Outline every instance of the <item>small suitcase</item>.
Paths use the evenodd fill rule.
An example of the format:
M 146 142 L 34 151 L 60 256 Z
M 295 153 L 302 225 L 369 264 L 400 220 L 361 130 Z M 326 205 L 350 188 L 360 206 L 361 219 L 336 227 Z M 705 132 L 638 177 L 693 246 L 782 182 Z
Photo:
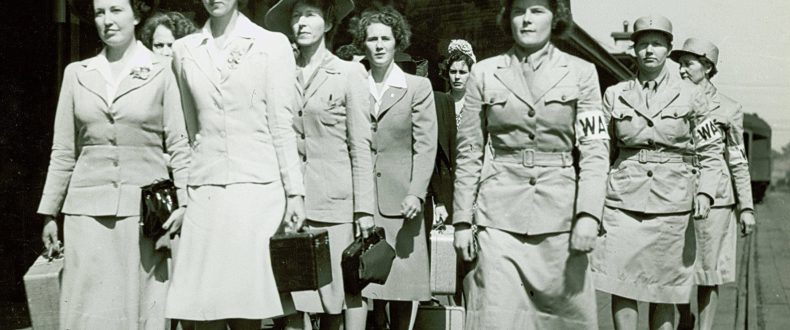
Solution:
M 453 245 L 454 237 L 454 227 L 441 224 L 433 229 L 430 233 L 431 256 L 430 261 L 430 285 L 432 293 L 436 295 L 452 295 L 456 293 L 457 265 L 457 256 Z
M 328 232 L 323 229 L 320 230 L 308 230 L 301 232 L 276 234 L 270 240 L 270 251 L 273 270 L 279 292 L 287 292 L 309 290 L 315 290 L 332 282 L 332 275 Z
M 463 307 L 457 306 L 430 305 L 419 307 L 415 321 L 414 328 L 416 330 L 460 330 L 464 329 L 464 325 L 465 311 Z
M 44 256 L 39 256 L 23 277 L 30 315 L 32 328 L 36 330 L 46 330 L 50 329 L 55 330 L 59 329 L 59 306 L 61 283 L 61 276 L 64 262 L 63 258 L 57 258 L 51 259 Z

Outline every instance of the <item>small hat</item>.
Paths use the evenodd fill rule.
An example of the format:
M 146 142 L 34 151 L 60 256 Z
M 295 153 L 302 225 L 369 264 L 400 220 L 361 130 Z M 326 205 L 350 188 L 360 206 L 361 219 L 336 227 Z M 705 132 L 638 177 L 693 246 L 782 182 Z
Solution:
M 94 14 L 92 10 L 93 0 L 68 0 L 72 13 L 79 17 L 83 21 L 93 23 L 94 21 Z M 145 15 L 152 12 L 156 6 L 158 1 L 154 0 L 137 0 L 141 5 L 140 11 L 142 17 L 140 17 L 141 22 L 145 20 Z M 129 0 L 129 4 L 133 4 L 133 0 Z
M 637 19 L 632 27 L 634 31 L 631 35 L 631 40 L 635 42 L 639 36 L 645 32 L 654 31 L 661 32 L 667 35 L 671 43 L 673 38 L 671 21 L 667 17 L 656 15 L 652 15 L 650 16 L 644 16 Z
M 293 34 L 291 23 L 292 10 L 295 4 L 298 0 L 280 0 L 268 11 L 265 17 L 265 27 L 272 31 L 280 32 L 288 36 Z M 336 25 L 355 8 L 352 0 L 332 0 L 335 7 L 335 19 L 334 24 Z
M 706 40 L 695 38 L 688 38 L 684 43 L 681 49 L 674 50 L 670 53 L 669 57 L 676 62 L 679 62 L 679 58 L 685 54 L 690 54 L 705 58 L 713 64 L 713 68 L 711 72 L 711 75 L 715 74 L 719 53 L 718 47 L 713 43 Z

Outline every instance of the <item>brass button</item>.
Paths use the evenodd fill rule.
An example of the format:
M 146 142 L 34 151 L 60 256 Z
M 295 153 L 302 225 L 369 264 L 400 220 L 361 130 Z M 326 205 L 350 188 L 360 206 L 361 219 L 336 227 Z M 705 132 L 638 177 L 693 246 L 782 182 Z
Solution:
M 300 116 L 300 118 L 303 114 L 303 112 L 302 111 L 298 111 L 298 116 Z
M 115 122 L 115 119 L 112 117 L 109 118 L 109 123 L 112 124 L 116 123 Z
M 654 123 L 652 121 L 648 120 L 647 122 L 647 126 L 649 127 L 653 127 L 654 125 Z
M 530 133 L 529 136 L 530 139 L 533 140 L 535 139 L 535 135 L 532 133 Z
M 303 133 L 300 135 L 301 139 L 305 139 L 305 134 Z
M 652 171 L 648 171 L 647 174 L 648 177 L 652 177 L 653 176 L 653 172 Z
M 691 170 L 692 174 L 697 174 L 697 170 L 695 169 L 693 169 Z
M 656 143 L 651 139 L 648 139 L 647 142 L 648 145 L 652 146 Z
M 119 166 L 119 162 L 117 161 L 113 161 L 113 165 L 114 167 L 118 167 Z
M 377 178 L 378 177 L 381 177 L 381 173 L 379 172 L 380 173 L 376 173 Z
M 530 109 L 528 113 L 529 118 L 530 117 L 534 117 L 535 115 L 535 111 L 532 109 Z
M 302 161 L 305 162 L 306 162 L 306 156 L 302 156 Z
M 536 181 L 538 181 L 534 178 L 531 178 L 529 182 L 529 184 L 533 186 L 536 185 Z
M 567 97 L 566 95 L 562 95 L 561 98 L 562 101 L 566 101 Z

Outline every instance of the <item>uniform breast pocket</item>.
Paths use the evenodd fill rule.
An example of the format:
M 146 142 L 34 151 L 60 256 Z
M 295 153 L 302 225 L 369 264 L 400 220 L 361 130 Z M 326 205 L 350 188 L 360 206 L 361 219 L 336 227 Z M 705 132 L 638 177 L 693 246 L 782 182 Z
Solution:
M 503 110 L 508 101 L 510 93 L 505 90 L 486 90 L 484 94 L 483 103 L 487 106 L 490 111 L 498 111 Z
M 511 93 L 505 90 L 486 90 L 484 93 L 483 104 L 487 108 L 489 124 L 493 126 L 504 126 L 511 125 L 522 121 L 520 113 L 514 109 L 514 105 L 511 105 L 510 97 Z
M 566 123 L 570 123 L 574 122 L 575 116 L 576 103 L 579 97 L 579 90 L 574 86 L 570 86 L 568 87 L 560 87 L 549 90 L 543 98 L 545 107 L 547 111 L 546 116 L 547 115 L 559 122 Z
M 335 97 L 331 97 L 325 100 L 321 100 L 316 106 L 316 115 L 321 123 L 327 126 L 333 126 L 345 120 L 346 116 L 346 107 L 345 100 L 339 97 L 336 99 L 332 99 Z
M 615 106 L 611 113 L 611 119 L 614 125 L 616 136 L 621 140 L 627 140 L 637 135 L 640 129 L 636 120 L 636 112 L 630 108 Z
M 660 116 L 661 120 L 656 126 L 659 131 L 665 135 L 672 138 L 690 137 L 690 119 L 691 115 L 689 107 L 679 106 L 671 106 L 664 109 Z

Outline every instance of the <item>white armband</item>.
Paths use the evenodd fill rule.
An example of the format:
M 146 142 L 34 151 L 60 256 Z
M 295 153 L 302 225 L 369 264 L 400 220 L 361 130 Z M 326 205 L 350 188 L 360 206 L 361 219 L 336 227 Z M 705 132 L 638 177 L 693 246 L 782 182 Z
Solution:
M 577 141 L 602 140 L 609 140 L 608 125 L 604 118 L 603 112 L 599 111 L 586 111 L 588 112 L 578 113 L 576 117 L 575 130 Z
M 694 137 L 696 141 L 696 146 L 704 146 L 715 142 L 722 139 L 722 135 L 720 130 L 713 119 L 708 119 L 697 125 L 694 129 Z

